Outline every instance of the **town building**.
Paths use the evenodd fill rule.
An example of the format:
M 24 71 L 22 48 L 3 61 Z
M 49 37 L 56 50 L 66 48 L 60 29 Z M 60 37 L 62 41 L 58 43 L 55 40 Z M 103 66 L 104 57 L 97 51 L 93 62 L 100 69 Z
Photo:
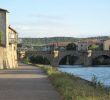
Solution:
M 66 46 L 71 42 L 53 42 L 42 46 L 41 48 L 42 50 L 40 51 L 52 51 L 56 50 L 61 51 L 65 51 L 66 50 Z
M 17 33 L 10 25 L 9 27 L 8 18 L 8 13 L 9 13 L 8 11 L 4 9 L 0 9 L 0 69 L 5 69 L 5 68 L 7 69 L 14 68 L 18 67 L 17 58 Z
M 93 39 L 87 39 L 85 40 L 79 41 L 77 44 L 77 50 L 80 51 L 87 51 L 91 45 L 99 45 L 99 46 L 98 50 L 102 50 L 103 48 L 102 44 L 103 46 L 103 40 Z
M 110 40 L 105 40 L 103 43 L 103 49 L 106 50 L 110 50 Z
M 85 42 L 78 42 L 78 49 L 77 47 L 78 51 L 84 51 L 88 50 L 88 44 L 85 40 Z

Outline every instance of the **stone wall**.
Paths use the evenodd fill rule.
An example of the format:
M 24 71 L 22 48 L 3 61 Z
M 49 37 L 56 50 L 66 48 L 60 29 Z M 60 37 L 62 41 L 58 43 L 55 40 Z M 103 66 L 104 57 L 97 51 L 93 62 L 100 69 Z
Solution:
M 9 68 L 7 69 L 16 68 L 18 67 L 17 62 L 16 48 L 15 50 L 12 44 L 11 46 L 7 47 L 9 48 L 0 47 L 0 69 L 6 69 Z
M 6 59 L 6 49 L 2 47 L 0 47 L 0 69 L 4 69 L 2 68 L 5 67 L 6 60 L 4 59 Z M 5 60 L 5 62 L 3 61 Z

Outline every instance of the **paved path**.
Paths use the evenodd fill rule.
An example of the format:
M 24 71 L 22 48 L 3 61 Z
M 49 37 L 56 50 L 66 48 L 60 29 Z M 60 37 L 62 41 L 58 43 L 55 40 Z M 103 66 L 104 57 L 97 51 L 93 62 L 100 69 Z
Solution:
M 20 65 L 19 69 L 13 70 L 0 70 L 0 100 L 60 100 L 59 94 L 57 93 L 53 87 L 45 74 L 38 68 L 32 66 L 21 64 Z

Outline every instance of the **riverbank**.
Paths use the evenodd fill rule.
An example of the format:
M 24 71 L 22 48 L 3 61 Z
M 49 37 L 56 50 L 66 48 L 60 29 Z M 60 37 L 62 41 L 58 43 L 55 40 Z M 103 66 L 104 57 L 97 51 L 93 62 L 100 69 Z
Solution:
M 97 83 L 97 85 L 88 81 L 82 79 L 78 77 L 64 73 L 63 73 L 59 71 L 55 68 L 53 68 L 50 66 L 40 65 L 36 65 L 36 66 L 41 68 L 42 69 L 47 73 L 49 78 L 53 85 L 57 90 L 60 94 L 63 100 L 110 100 L 110 92 L 106 90 L 103 86 L 99 84 L 99 86 Z
M 86 67 L 87 66 L 73 65 L 74 66 L 66 65 L 60 65 L 58 68 L 59 71 L 69 73 L 67 74 L 72 74 L 81 78 L 85 80 L 92 81 L 94 77 L 97 83 L 98 82 L 99 82 L 106 87 L 110 87 L 110 66 L 104 66 L 106 65 L 100 66 L 95 66 L 97 67 L 92 66 Z

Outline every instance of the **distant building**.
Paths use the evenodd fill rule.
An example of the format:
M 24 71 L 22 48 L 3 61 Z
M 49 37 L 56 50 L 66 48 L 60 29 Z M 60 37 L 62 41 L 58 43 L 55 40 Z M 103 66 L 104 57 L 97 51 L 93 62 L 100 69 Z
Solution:
M 105 40 L 103 43 L 103 49 L 106 50 L 110 50 L 110 40 Z
M 16 68 L 18 66 L 17 59 L 17 51 L 16 53 L 17 49 L 17 33 L 13 28 L 9 26 L 8 19 L 8 11 L 4 9 L 0 9 L 0 69 L 9 68 Z
M 66 46 L 71 42 L 54 42 L 50 43 L 46 45 L 43 46 L 43 50 L 46 51 L 51 51 L 55 50 L 64 51 L 66 50 Z
M 83 42 L 78 42 L 78 46 L 77 47 L 78 51 L 87 51 L 88 50 L 88 46 L 91 44 L 87 44 L 89 43 L 85 41 Z
M 80 41 L 77 43 L 77 47 L 78 51 L 87 51 L 89 47 L 90 46 L 94 44 L 99 45 L 99 49 L 102 50 L 101 45 L 103 45 L 103 40 L 93 39 L 85 39 L 87 40 Z

